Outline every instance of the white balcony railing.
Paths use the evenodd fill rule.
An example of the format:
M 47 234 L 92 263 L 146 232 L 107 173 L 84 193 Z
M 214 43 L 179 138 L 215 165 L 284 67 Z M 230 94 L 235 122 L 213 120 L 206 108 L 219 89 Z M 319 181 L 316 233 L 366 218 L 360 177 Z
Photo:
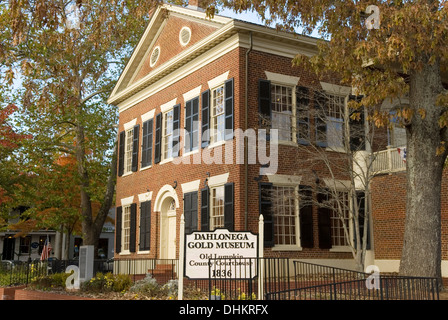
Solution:
M 406 152 L 404 147 L 399 148 L 395 148 L 388 146 L 386 150 L 384 150 L 374 153 L 373 157 L 372 170 L 373 174 L 398 172 L 406 170 L 406 166 L 405 157 L 402 156 L 403 152 Z

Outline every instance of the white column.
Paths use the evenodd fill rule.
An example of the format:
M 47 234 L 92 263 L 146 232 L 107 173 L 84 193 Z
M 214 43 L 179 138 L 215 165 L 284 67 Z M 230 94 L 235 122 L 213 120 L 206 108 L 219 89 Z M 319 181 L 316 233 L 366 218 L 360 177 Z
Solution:
M 183 300 L 183 289 L 184 267 L 184 254 L 185 226 L 185 222 L 184 213 L 183 215 L 182 213 L 180 222 L 179 243 L 179 257 L 178 284 L 178 300 Z
M 264 289 L 263 285 L 264 275 L 264 258 L 263 260 L 264 253 L 263 255 L 264 249 L 264 219 L 263 215 L 260 214 L 259 223 L 259 234 L 258 238 L 259 246 L 258 244 L 259 249 L 258 258 L 259 262 L 258 279 L 258 299 L 260 300 L 264 300 Z

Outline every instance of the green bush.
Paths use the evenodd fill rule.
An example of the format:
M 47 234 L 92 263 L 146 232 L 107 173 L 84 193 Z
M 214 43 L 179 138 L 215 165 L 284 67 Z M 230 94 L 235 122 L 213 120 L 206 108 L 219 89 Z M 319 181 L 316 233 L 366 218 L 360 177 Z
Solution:
M 96 292 L 120 292 L 127 291 L 130 287 L 132 283 L 130 276 L 128 275 L 117 274 L 115 275 L 109 272 L 105 274 L 101 273 L 97 273 L 95 277 L 94 277 L 88 281 L 82 283 L 81 288 L 83 291 Z
M 57 289 L 65 289 L 66 278 L 67 279 L 69 275 L 68 273 L 58 273 L 54 274 L 42 276 L 41 276 L 33 278 L 30 284 L 31 287 L 44 290 Z

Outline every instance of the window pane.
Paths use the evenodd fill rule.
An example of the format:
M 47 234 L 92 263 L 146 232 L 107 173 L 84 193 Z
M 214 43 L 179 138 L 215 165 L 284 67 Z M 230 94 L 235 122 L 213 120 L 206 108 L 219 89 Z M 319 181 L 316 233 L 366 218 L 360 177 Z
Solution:
M 210 229 L 213 230 L 217 228 L 221 228 L 224 227 L 224 186 L 219 186 L 221 187 L 213 188 L 211 191 L 211 206 Z
M 274 214 L 275 236 L 275 244 L 280 245 L 296 245 L 296 222 L 297 218 L 296 209 L 296 191 L 295 187 L 291 187 L 273 186 L 273 206 Z
M 293 105 L 292 100 L 292 87 L 279 86 L 275 84 L 271 86 L 272 119 L 272 123 L 271 127 L 274 129 L 278 129 L 279 133 L 279 140 L 288 141 L 292 141 L 292 121 L 293 113 L 292 109 Z

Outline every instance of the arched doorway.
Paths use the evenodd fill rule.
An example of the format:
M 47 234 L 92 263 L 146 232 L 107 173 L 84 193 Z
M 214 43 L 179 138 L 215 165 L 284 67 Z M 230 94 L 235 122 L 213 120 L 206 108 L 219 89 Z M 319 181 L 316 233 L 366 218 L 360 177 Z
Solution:
M 176 259 L 176 204 L 175 200 L 171 197 L 166 197 L 163 201 L 161 205 L 160 218 L 161 216 L 160 227 L 160 259 Z

